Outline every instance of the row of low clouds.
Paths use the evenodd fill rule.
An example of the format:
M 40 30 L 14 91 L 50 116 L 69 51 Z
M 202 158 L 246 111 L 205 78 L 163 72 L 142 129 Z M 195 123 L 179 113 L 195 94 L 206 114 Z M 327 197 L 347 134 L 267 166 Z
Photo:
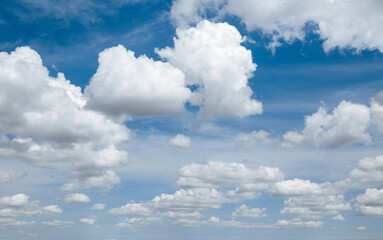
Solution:
M 383 189 L 379 189 L 382 183 L 382 162 L 383 156 L 378 156 L 374 158 L 365 158 L 359 161 L 358 166 L 350 172 L 346 178 L 338 181 L 317 183 L 309 180 L 296 178 L 292 179 L 285 179 L 282 171 L 278 168 L 262 167 L 251 169 L 240 163 L 228 163 L 211 161 L 204 163 L 193 163 L 182 167 L 179 171 L 179 179 L 176 184 L 180 189 L 171 194 L 163 193 L 155 197 L 150 201 L 135 203 L 130 202 L 118 208 L 108 210 L 109 214 L 128 217 L 118 226 L 131 228 L 169 222 L 189 227 L 194 227 L 206 225 L 245 228 L 305 227 L 322 227 L 322 218 L 329 216 L 335 221 L 344 221 L 345 217 L 341 214 L 354 209 L 358 215 L 383 216 L 383 203 L 381 199 Z M 269 217 L 266 206 L 250 207 L 242 202 L 257 198 L 262 194 L 266 194 L 273 198 L 284 198 L 283 208 L 279 212 L 294 217 L 289 220 L 279 220 L 273 224 L 251 223 L 242 220 L 250 218 L 255 219 Z M 211 209 L 218 209 L 225 204 L 237 204 L 243 203 L 233 210 L 230 221 L 222 221 L 218 218 L 213 216 L 205 216 L 204 211 Z M 355 193 L 355 190 L 364 190 L 364 192 L 356 196 L 354 203 L 349 202 L 344 198 L 345 193 Z

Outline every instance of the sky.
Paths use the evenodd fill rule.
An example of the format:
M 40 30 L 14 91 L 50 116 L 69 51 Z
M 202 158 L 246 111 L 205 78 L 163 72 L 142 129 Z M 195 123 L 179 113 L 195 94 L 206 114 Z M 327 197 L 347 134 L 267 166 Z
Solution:
M 0 165 L 0 239 L 13 240 L 89 239 L 98 240 L 237 239 L 335 239 L 344 240 L 381 239 L 383 219 L 383 17 L 383 2 L 379 0 L 291 0 L 110 0 L 5 0 L 0 3 Z

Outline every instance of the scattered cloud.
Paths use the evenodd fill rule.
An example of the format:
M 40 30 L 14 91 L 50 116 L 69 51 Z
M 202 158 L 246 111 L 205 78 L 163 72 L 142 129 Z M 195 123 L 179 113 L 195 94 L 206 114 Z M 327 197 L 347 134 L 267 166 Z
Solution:
M 367 228 L 363 226 L 360 226 L 355 229 L 358 231 L 366 231 L 367 229 Z
M 270 138 L 270 133 L 263 130 L 262 130 L 257 131 L 255 130 L 248 134 L 244 133 L 240 133 L 235 139 L 236 144 L 240 147 L 243 148 L 247 148 L 256 147 L 262 144 L 269 144 L 275 141 L 275 139 Z
M 151 215 L 152 211 L 142 203 L 129 203 L 125 205 L 120 207 L 121 208 L 114 208 L 108 211 L 109 214 L 120 216 L 147 216 Z
M 91 217 L 89 218 L 81 218 L 79 221 L 79 222 L 87 224 L 92 225 L 96 222 L 97 218 L 98 217 Z
M 106 206 L 106 204 L 101 203 L 97 203 L 95 204 L 90 208 L 93 210 L 104 210 Z
M 170 139 L 169 142 L 170 145 L 177 148 L 189 148 L 191 144 L 191 140 L 190 137 L 188 137 L 182 134 L 177 134 L 177 135 Z
M 252 218 L 263 218 L 268 216 L 266 213 L 266 208 L 250 208 L 246 205 L 244 204 L 237 208 L 236 208 L 232 214 L 233 217 Z
M 359 142 L 366 143 L 370 142 L 371 138 L 366 130 L 370 123 L 370 111 L 368 107 L 364 105 L 350 103 L 352 102 L 343 101 L 333 110 L 332 114 L 327 113 L 326 107 L 320 107 L 317 112 L 310 116 L 305 116 L 305 127 L 301 133 L 290 131 L 283 135 L 284 146 L 292 146 L 302 144 L 313 144 L 319 146 L 323 146 L 335 148 Z
M 87 203 L 91 201 L 89 197 L 87 195 L 80 193 L 71 193 L 73 194 L 68 194 L 65 199 L 66 202 L 71 203 Z

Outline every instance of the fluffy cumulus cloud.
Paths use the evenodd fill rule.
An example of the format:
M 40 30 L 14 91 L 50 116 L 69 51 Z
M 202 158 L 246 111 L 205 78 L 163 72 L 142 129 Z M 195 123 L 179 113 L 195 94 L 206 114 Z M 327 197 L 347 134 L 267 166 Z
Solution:
M 191 144 L 191 140 L 190 137 L 188 137 L 182 134 L 177 134 L 177 135 L 170 139 L 169 142 L 170 145 L 177 148 L 189 148 Z
M 334 148 L 358 142 L 368 143 L 371 139 L 366 130 L 370 123 L 370 110 L 366 105 L 354 104 L 343 100 L 333 111 L 332 113 L 328 113 L 326 107 L 320 107 L 317 112 L 310 116 L 305 116 L 305 127 L 300 133 L 292 131 L 290 131 L 283 135 L 284 143 L 285 146 L 291 146 L 299 144 L 312 144 L 320 146 L 325 146 Z
M 241 148 L 245 148 L 256 147 L 261 144 L 268 144 L 274 142 L 274 141 L 275 140 L 270 137 L 270 133 L 263 130 L 256 131 L 256 130 L 248 134 L 244 133 L 240 133 L 235 139 L 236 144 Z
M 279 46 L 281 41 L 291 42 L 297 39 L 304 40 L 305 34 L 304 27 L 308 24 L 315 26 L 314 31 L 324 40 L 323 47 L 325 51 L 329 51 L 335 48 L 351 48 L 357 51 L 368 49 L 377 49 L 383 53 L 383 36 L 382 25 L 383 17 L 381 13 L 383 6 L 382 2 L 378 0 L 368 0 L 364 1 L 352 0 L 339 0 L 335 1 L 331 0 L 322 1 L 318 0 L 310 1 L 295 0 L 291 1 L 279 0 L 268 1 L 258 0 L 174 0 L 171 12 L 171 16 L 178 26 L 185 27 L 198 22 L 209 13 L 219 17 L 227 15 L 233 15 L 239 17 L 249 30 L 253 30 L 260 29 L 266 35 L 272 39 L 271 47 Z
M 89 98 L 88 105 L 90 108 L 98 110 L 114 116 L 137 117 L 143 117 L 162 116 L 174 114 L 184 111 L 184 104 L 189 97 L 191 92 L 185 85 L 185 76 L 180 70 L 167 63 L 150 59 L 144 55 L 137 58 L 134 56 L 134 52 L 126 50 L 123 46 L 119 46 L 107 49 L 99 54 L 99 66 L 96 73 L 85 90 L 85 94 Z
M 0 112 L 0 156 L 4 157 L 21 159 L 42 167 L 56 168 L 72 164 L 74 181 L 82 181 L 81 176 L 74 171 L 83 172 L 86 168 L 88 177 L 101 177 L 106 168 L 120 166 L 127 162 L 127 153 L 119 149 L 119 145 L 129 138 L 130 132 L 123 124 L 116 122 L 97 112 L 85 109 L 86 99 L 81 92 L 81 88 L 74 86 L 61 72 L 56 77 L 51 77 L 46 67 L 42 66 L 42 60 L 38 53 L 28 47 L 20 47 L 9 54 L 5 52 L 0 52 Z M 111 184 L 96 184 L 95 187 L 109 187 Z M 89 184 L 84 187 L 93 185 Z
M 256 64 L 252 63 L 252 56 L 251 51 L 241 46 L 243 39 L 241 35 L 235 27 L 225 23 L 214 23 L 204 20 L 195 27 L 182 30 L 178 29 L 176 33 L 177 37 L 174 40 L 174 48 L 169 47 L 156 51 L 161 57 L 182 70 L 186 76 L 186 83 L 196 88 L 193 92 L 189 100 L 191 104 L 200 107 L 197 118 L 205 120 L 233 115 L 242 117 L 254 114 L 260 114 L 262 111 L 262 104 L 252 98 L 253 93 L 251 89 L 247 84 L 248 80 L 252 75 L 256 68 Z
M 373 187 L 382 185 L 383 181 L 383 156 L 381 155 L 371 158 L 372 157 L 367 157 L 360 160 L 356 168 L 350 171 L 348 177 L 342 180 L 336 182 L 334 185 L 337 188 L 345 190 L 350 189 L 363 189 L 369 187 Z
M 27 205 L 28 203 L 29 196 L 26 195 L 22 193 L 21 193 L 10 196 L 5 196 L 1 198 L 0 199 L 0 205 L 2 205 L 12 207 L 19 207 Z
M 71 203 L 87 203 L 91 201 L 89 197 L 87 195 L 80 193 L 71 193 L 73 194 L 68 194 L 65 199 L 66 202 Z
M 363 215 L 379 216 L 383 216 L 383 189 L 371 188 L 367 188 L 369 189 L 366 189 L 365 193 L 358 195 L 356 199 L 356 203 L 355 207 L 358 214 Z
M 305 180 L 296 178 L 294 179 L 277 182 L 272 187 L 269 191 L 272 195 L 276 197 L 297 196 L 305 196 L 322 195 L 336 192 L 336 190 L 331 183 L 327 182 L 318 184 L 309 180 Z

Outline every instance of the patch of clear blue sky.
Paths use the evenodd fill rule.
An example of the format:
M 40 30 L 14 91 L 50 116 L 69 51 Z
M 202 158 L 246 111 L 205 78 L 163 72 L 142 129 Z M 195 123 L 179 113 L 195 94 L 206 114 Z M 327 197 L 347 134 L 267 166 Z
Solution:
M 69 80 L 76 85 L 84 88 L 98 67 L 98 53 L 107 48 L 121 44 L 128 49 L 135 51 L 136 56 L 144 54 L 157 60 L 160 58 L 153 52 L 155 47 L 162 48 L 166 46 L 172 46 L 175 29 L 168 18 L 172 0 L 138 1 L 96 1 L 78 0 L 75 7 L 66 6 L 66 1 L 54 1 L 54 5 L 46 4 L 53 1 L 7 0 L 2 2 L 0 13 L 0 33 L 0 51 L 12 51 L 15 47 L 27 45 L 38 51 L 52 75 L 56 75 L 57 71 L 63 72 Z M 215 124 L 245 131 L 260 129 L 282 131 L 302 126 L 304 115 L 312 114 L 324 101 L 330 110 L 343 100 L 359 103 L 368 104 L 370 98 L 383 88 L 381 78 L 383 74 L 383 55 L 375 51 L 364 51 L 356 55 L 352 49 L 341 50 L 336 49 L 326 54 L 322 47 L 323 41 L 314 32 L 316 25 L 306 24 L 306 37 L 304 41 L 298 41 L 278 47 L 274 55 L 267 47 L 270 39 L 259 31 L 248 32 L 237 17 L 225 17 L 224 21 L 236 26 L 243 36 L 249 36 L 255 43 L 247 42 L 243 45 L 252 51 L 254 61 L 258 66 L 253 78 L 248 81 L 256 96 L 264 104 L 264 113 L 260 116 L 253 116 L 245 118 L 232 118 L 219 120 Z M 175 124 L 174 118 L 157 118 L 149 120 L 145 119 L 127 123 L 130 128 L 147 131 L 154 126 L 168 134 L 182 131 L 183 123 Z M 187 106 L 190 112 L 195 113 L 197 109 Z

